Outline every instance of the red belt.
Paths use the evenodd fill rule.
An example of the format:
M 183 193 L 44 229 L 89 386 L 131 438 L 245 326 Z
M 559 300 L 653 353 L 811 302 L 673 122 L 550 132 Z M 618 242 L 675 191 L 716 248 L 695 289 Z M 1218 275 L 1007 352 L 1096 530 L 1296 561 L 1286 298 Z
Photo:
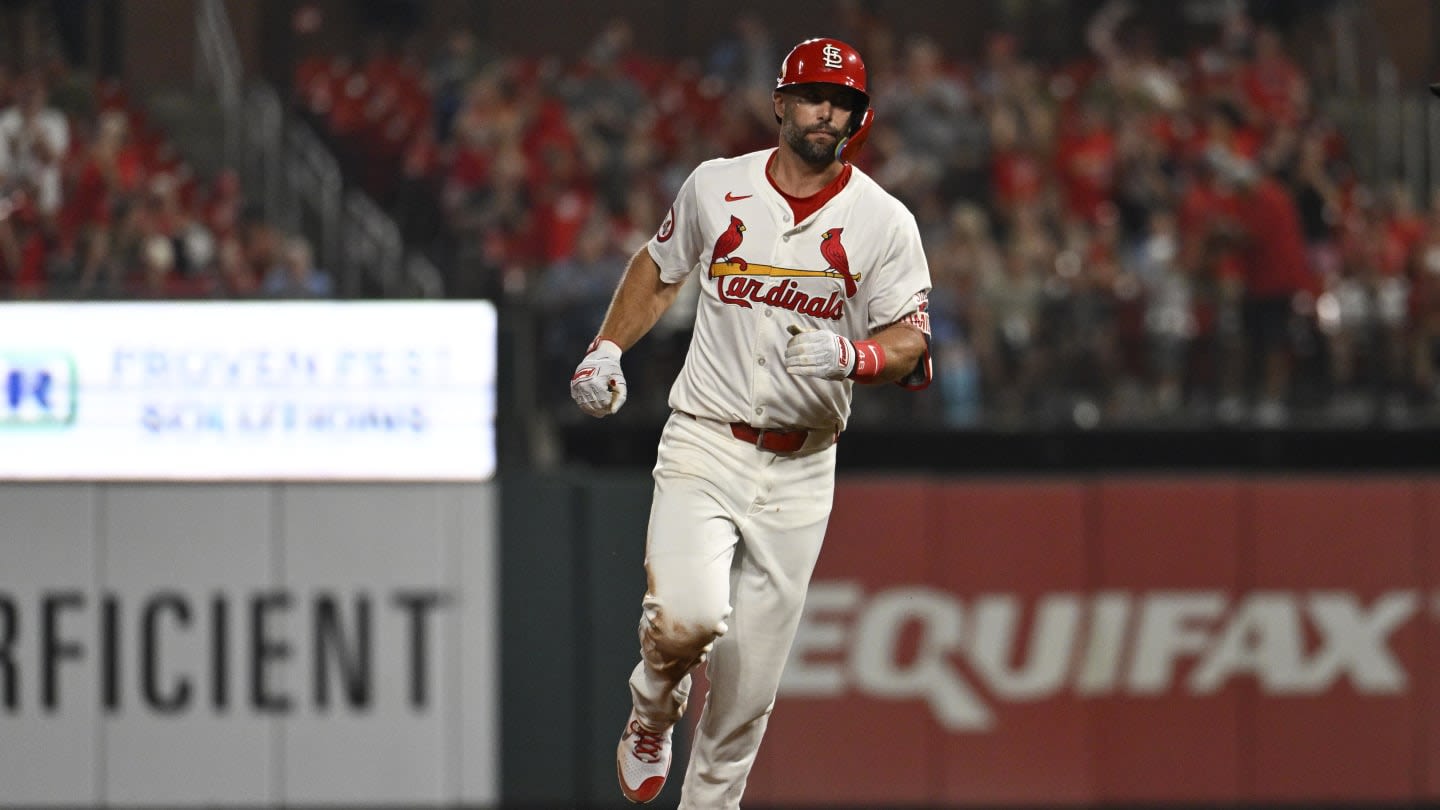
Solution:
M 811 431 L 804 429 L 759 429 L 745 423 L 735 422 L 729 425 L 732 433 L 736 438 L 768 451 L 778 453 L 793 453 L 803 448 L 809 437 Z
M 765 428 L 757 428 L 742 422 L 728 423 L 729 430 L 734 437 L 758 448 L 777 453 L 794 453 L 804 449 L 813 431 L 802 428 L 779 429 Z M 703 422 L 723 430 L 727 423 L 707 419 L 703 419 L 687 412 L 675 411 L 698 422 Z M 838 432 L 832 437 L 832 443 L 838 440 Z

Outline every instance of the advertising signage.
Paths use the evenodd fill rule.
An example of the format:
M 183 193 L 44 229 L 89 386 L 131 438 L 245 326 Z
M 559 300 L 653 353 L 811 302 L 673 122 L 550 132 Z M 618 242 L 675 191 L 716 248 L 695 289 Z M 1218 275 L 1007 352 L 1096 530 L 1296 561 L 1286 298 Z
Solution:
M 0 481 L 66 480 L 481 481 L 495 472 L 496 314 L 490 302 L 324 302 L 13 303 L 0 306 Z
M 848 479 L 837 486 L 834 513 L 746 799 L 769 806 L 799 805 L 972 807 L 1363 805 L 1435 800 L 1440 794 L 1436 652 L 1440 629 L 1440 567 L 1432 550 L 1440 536 L 1440 486 L 1432 477 L 1172 477 L 1018 480 Z

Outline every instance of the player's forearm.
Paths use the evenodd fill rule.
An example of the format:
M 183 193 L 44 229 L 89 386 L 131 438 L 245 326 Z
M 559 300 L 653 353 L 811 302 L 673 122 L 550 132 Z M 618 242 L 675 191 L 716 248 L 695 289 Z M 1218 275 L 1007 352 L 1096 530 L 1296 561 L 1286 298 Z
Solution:
M 681 285 L 665 283 L 660 277 L 660 270 L 646 248 L 642 247 L 631 260 L 612 300 L 598 335 L 619 345 L 622 351 L 628 350 L 648 332 L 675 300 Z
M 919 329 L 907 323 L 896 323 L 873 335 L 870 339 L 880 345 L 884 352 L 885 358 L 884 366 L 878 375 L 862 380 L 869 384 L 892 383 L 903 378 L 912 371 L 923 356 L 926 349 L 926 343 L 923 335 Z

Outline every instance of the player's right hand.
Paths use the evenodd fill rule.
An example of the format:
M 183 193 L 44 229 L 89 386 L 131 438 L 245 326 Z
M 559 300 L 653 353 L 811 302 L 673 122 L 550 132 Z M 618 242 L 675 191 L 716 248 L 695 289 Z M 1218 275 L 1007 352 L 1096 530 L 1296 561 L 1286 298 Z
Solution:
M 621 348 L 612 341 L 598 338 L 591 345 L 571 379 L 570 388 L 572 398 L 583 412 L 598 418 L 614 413 L 624 404 L 627 396 L 627 385 L 620 366 Z

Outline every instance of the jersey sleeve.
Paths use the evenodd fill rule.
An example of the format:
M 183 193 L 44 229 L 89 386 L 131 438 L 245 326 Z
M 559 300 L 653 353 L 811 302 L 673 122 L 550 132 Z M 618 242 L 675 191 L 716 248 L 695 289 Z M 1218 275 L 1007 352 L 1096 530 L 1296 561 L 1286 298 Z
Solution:
M 692 172 L 682 186 L 659 228 L 647 245 L 649 253 L 659 267 L 661 280 L 669 285 L 684 281 L 699 263 L 703 248 L 699 225 L 696 189 L 696 172 Z
M 873 333 L 900 321 L 917 310 L 932 287 L 926 256 L 915 220 L 905 212 L 903 220 L 894 227 L 888 241 L 889 247 L 875 271 L 876 283 L 868 303 L 867 328 Z
M 867 326 L 872 334 L 897 323 L 904 322 L 916 327 L 924 336 L 926 348 L 916 367 L 896 382 L 907 389 L 916 390 L 927 387 L 933 378 L 933 368 L 931 360 L 931 333 L 928 306 L 928 295 L 932 285 L 926 256 L 918 228 L 913 217 L 905 210 L 893 232 L 889 243 L 890 247 L 875 275 L 880 282 L 869 304 Z

